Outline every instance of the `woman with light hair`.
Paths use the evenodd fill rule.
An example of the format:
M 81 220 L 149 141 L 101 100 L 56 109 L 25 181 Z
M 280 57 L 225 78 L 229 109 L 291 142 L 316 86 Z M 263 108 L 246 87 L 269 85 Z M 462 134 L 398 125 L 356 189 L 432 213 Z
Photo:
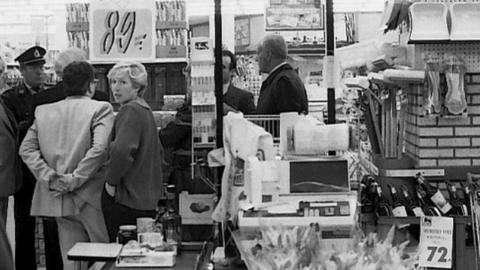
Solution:
M 105 187 L 102 197 L 102 208 L 110 240 L 114 242 L 120 225 L 136 225 L 136 218 L 143 217 L 154 217 L 157 204 L 162 195 L 163 176 L 162 171 L 162 148 L 158 138 L 154 117 L 150 107 L 142 97 L 147 89 L 147 73 L 145 68 L 142 64 L 135 62 L 122 62 L 115 65 L 107 74 L 114 99 L 121 105 L 115 120 L 114 127 L 112 131 L 109 155 L 109 160 Z

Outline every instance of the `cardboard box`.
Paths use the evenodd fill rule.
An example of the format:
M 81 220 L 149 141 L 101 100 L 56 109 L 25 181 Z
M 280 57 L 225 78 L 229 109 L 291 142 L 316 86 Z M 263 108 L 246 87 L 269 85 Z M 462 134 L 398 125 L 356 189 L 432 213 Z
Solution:
M 213 220 L 211 216 L 213 212 L 214 206 L 214 200 L 216 196 L 215 194 L 190 194 L 184 190 L 180 195 L 180 214 L 182 218 L 182 224 L 193 224 L 197 225 L 204 224 L 212 224 Z
M 165 46 L 157 45 L 156 48 L 156 58 L 185 58 L 187 57 L 186 46 Z
M 69 32 L 88 32 L 89 30 L 89 23 L 87 22 L 67 22 L 66 25 L 66 31 Z
M 187 27 L 187 22 L 185 21 L 157 21 L 156 24 L 156 28 L 157 30 L 174 29 L 186 29 Z

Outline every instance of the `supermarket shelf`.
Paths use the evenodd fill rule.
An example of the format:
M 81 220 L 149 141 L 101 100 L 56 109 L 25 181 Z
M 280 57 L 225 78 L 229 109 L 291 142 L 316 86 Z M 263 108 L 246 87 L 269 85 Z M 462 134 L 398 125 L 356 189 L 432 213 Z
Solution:
M 180 57 L 178 58 L 156 58 L 156 59 L 140 61 L 141 63 L 145 64 L 149 64 L 154 63 L 152 64 L 159 63 L 178 63 L 187 62 L 187 58 Z M 89 62 L 93 65 L 98 64 L 115 64 L 119 61 L 107 60 L 92 60 Z
M 216 146 L 216 144 L 214 143 L 194 143 L 193 146 L 195 148 L 215 148 Z

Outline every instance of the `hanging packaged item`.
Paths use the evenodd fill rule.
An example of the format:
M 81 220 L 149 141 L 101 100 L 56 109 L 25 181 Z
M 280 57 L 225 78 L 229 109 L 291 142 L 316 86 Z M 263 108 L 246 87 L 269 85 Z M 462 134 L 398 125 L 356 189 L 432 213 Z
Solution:
M 440 81 L 441 59 L 438 55 L 434 54 L 427 54 L 424 58 L 426 65 L 426 81 L 427 85 L 423 90 L 423 102 L 422 107 L 423 115 L 440 114 L 443 103 L 444 96 L 441 94 Z
M 450 55 L 445 59 L 444 66 L 445 77 L 446 79 L 448 91 L 445 98 L 445 106 L 447 109 L 449 114 L 458 115 L 466 112 L 467 104 L 465 95 L 464 82 L 464 76 L 466 72 L 466 68 L 464 60 L 459 57 L 454 55 Z

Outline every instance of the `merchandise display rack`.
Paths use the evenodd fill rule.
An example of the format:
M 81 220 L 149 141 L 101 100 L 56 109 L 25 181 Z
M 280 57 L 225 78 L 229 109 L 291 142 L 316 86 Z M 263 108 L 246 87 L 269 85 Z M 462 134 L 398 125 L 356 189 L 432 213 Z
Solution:
M 460 74 L 460 80 L 464 80 L 464 96 L 467 109 L 458 115 L 439 113 L 425 116 L 425 104 L 428 84 L 407 82 L 399 85 L 406 94 L 405 139 L 404 151 L 409 162 L 405 162 L 395 158 L 386 158 L 373 154 L 370 158 L 360 157 L 360 161 L 375 177 L 386 201 L 394 208 L 395 201 L 387 190 L 392 185 L 398 187 L 405 185 L 412 194 L 413 179 L 419 173 L 431 182 L 432 186 L 443 194 L 447 194 L 448 183 L 458 190 L 468 183 L 467 172 L 478 172 L 479 159 L 479 135 L 480 97 L 480 41 L 475 38 L 476 30 L 472 28 L 472 39 L 459 39 L 451 32 L 458 16 L 452 20 L 452 5 L 465 1 L 447 1 L 416 1 L 414 5 L 418 3 L 426 4 L 424 6 L 443 4 L 448 14 L 448 39 L 444 35 L 422 39 L 401 40 L 400 45 L 408 47 L 407 60 L 412 69 L 429 71 L 425 60 L 427 56 L 433 55 L 441 60 L 442 65 L 448 65 L 447 57 L 454 56 L 462 60 L 465 72 Z M 472 229 L 472 216 L 450 215 L 454 225 L 453 240 L 452 269 L 472 270 L 477 269 L 475 239 L 471 234 L 479 234 Z M 385 237 L 392 226 L 396 226 L 400 233 L 400 242 L 407 239 L 411 233 L 419 233 L 420 217 L 381 216 L 369 212 L 361 214 L 360 222 L 364 232 L 377 232 L 381 237 Z M 440 74 L 442 91 L 440 95 L 446 100 L 448 78 L 444 77 L 446 68 L 442 67 Z M 414 37 L 411 32 L 419 22 L 418 17 L 410 15 L 410 38 Z M 469 5 L 480 7 L 480 1 L 468 1 Z M 476 19 L 471 17 L 465 16 L 459 19 Z M 459 195 L 461 200 L 470 200 Z M 407 229 L 398 229 L 405 225 Z M 472 15 L 477 10 L 471 10 Z M 479 25 L 472 22 L 471 25 Z M 450 196 L 446 196 L 450 201 Z

